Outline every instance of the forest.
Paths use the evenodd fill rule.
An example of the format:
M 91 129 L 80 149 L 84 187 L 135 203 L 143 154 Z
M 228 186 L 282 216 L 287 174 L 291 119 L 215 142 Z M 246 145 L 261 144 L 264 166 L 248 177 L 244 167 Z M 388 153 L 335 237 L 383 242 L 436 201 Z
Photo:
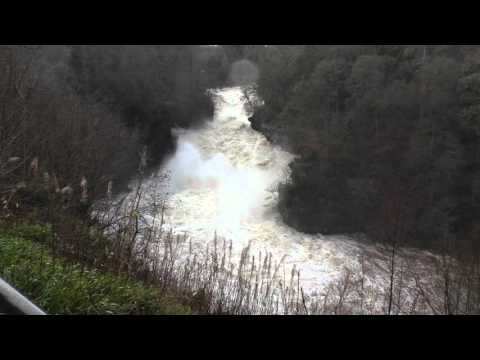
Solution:
M 11 281 L 32 298 L 41 302 L 41 290 L 37 285 L 45 264 L 43 255 L 53 251 L 53 267 L 58 257 L 71 266 L 82 264 L 81 276 L 70 280 L 77 282 L 72 287 L 81 288 L 82 282 L 92 292 L 83 275 L 84 266 L 125 275 L 123 254 L 126 245 L 114 247 L 112 235 L 106 244 L 103 235 L 112 224 L 101 224 L 94 214 L 101 202 L 113 210 L 112 198 L 129 189 L 130 182 L 155 170 L 176 147 L 172 129 L 200 124 L 213 116 L 213 106 L 207 90 L 221 85 L 225 80 L 228 60 L 225 54 L 207 46 L 187 45 L 1 45 L 0 50 L 0 188 L 1 209 L 0 220 L 0 276 Z M 50 299 L 45 306 L 47 310 L 61 313 L 101 311 L 101 305 L 95 310 L 77 307 L 90 306 L 88 302 L 77 300 L 74 306 L 67 301 L 68 295 L 61 293 L 53 300 L 63 304 L 58 309 Z M 115 222 L 117 235 L 126 241 L 129 222 L 122 219 Z M 23 251 L 35 252 L 39 243 L 42 250 L 37 269 Z M 108 276 L 104 286 L 129 288 L 130 284 Z M 56 281 L 54 275 L 47 273 L 43 287 L 49 299 L 53 296 L 49 284 Z M 138 291 L 132 294 L 141 304 L 149 290 L 137 284 Z M 165 312 L 165 306 L 159 306 L 156 293 L 155 299 L 149 298 L 151 311 Z M 106 264 L 105 257 L 116 258 L 115 264 Z M 92 275 L 90 279 L 102 281 L 101 275 Z M 127 313 L 138 313 L 146 310 L 130 309 Z M 25 247 L 15 248 L 17 238 Z M 21 273 L 26 276 L 24 284 L 18 277 Z M 59 276 L 65 277 L 65 271 L 58 271 Z M 16 268 L 25 262 L 26 269 Z M 72 292 L 72 297 L 82 297 Z
M 153 174 L 178 150 L 174 129 L 197 129 L 212 120 L 215 110 L 209 90 L 241 85 L 250 108 L 249 119 L 252 128 L 266 137 L 270 143 L 297 156 L 289 165 L 290 176 L 278 185 L 278 210 L 284 223 L 302 234 L 359 236 L 389 248 L 391 277 L 384 295 L 387 300 L 383 313 L 404 312 L 395 302 L 397 250 L 404 248 L 424 250 L 457 260 L 464 273 L 453 291 L 453 265 L 443 272 L 443 305 L 436 309 L 423 289 L 417 293 L 433 313 L 474 313 L 479 311 L 480 235 L 480 47 L 476 45 L 15 45 L 0 45 L 0 277 L 15 284 L 47 310 L 56 313 L 105 313 L 138 314 L 153 313 L 224 314 L 277 313 L 280 301 L 286 311 L 298 314 L 355 312 L 346 306 L 346 286 L 338 286 L 333 301 L 325 295 L 323 308 L 309 303 L 300 285 L 300 273 L 293 272 L 290 288 L 280 281 L 279 294 L 272 291 L 275 275 L 259 288 L 263 302 L 254 284 L 245 280 L 240 270 L 251 266 L 249 281 L 253 281 L 255 271 L 270 270 L 272 258 L 258 269 L 242 251 L 238 272 L 223 273 L 229 247 L 214 235 L 214 254 L 208 253 L 203 263 L 194 255 L 179 269 L 174 248 L 184 240 L 172 233 L 157 233 L 153 227 L 142 227 L 142 180 Z M 55 287 L 56 299 L 39 284 L 51 284 L 54 277 L 63 278 L 68 272 L 74 293 Z M 155 242 L 164 242 L 165 256 L 153 260 L 149 251 Z M 116 196 L 127 191 L 134 195 L 132 203 L 114 202 Z M 39 262 L 16 266 L 19 254 Z M 163 223 L 164 205 L 155 204 L 156 217 Z M 52 273 L 43 274 L 44 261 L 53 264 Z M 99 218 L 100 208 L 116 215 Z M 235 287 L 230 293 L 224 288 L 233 281 Z M 469 288 L 464 301 L 463 287 Z M 129 288 L 128 294 L 117 289 Z
M 379 241 L 400 242 L 404 245 L 467 254 L 478 254 L 479 170 L 478 144 L 479 139 L 480 52 L 478 46 L 442 45 L 313 45 L 295 46 L 283 45 L 258 48 L 260 75 L 256 88 L 265 105 L 256 111 L 251 120 L 254 127 L 263 132 L 273 141 L 287 147 L 300 156 L 292 165 L 292 177 L 281 189 L 280 211 L 288 224 L 309 233 L 365 233 Z
M 198 46 L 75 45 L 5 46 L 0 49 L 2 96 L 2 135 L 1 170 L 3 191 L 15 185 L 33 169 L 41 175 L 45 172 L 54 177 L 61 189 L 68 185 L 79 184 L 82 178 L 88 179 L 90 187 L 89 200 L 93 201 L 104 193 L 110 180 L 120 189 L 135 174 L 141 153 L 146 150 L 148 168 L 156 167 L 174 147 L 174 140 L 171 134 L 171 128 L 192 125 L 212 116 L 213 108 L 205 89 L 217 86 L 221 80 L 217 70 L 225 59 Z

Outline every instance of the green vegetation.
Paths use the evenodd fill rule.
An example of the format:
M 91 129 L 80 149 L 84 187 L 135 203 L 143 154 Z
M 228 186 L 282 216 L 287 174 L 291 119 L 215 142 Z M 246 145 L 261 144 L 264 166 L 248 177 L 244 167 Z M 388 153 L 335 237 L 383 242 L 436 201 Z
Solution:
M 9 231 L 0 233 L 0 277 L 2 277 L 49 314 L 58 314 L 67 315 L 71 314 L 100 315 L 152 315 L 175 314 L 191 314 L 189 307 L 183 305 L 177 300 L 162 296 L 157 288 L 124 277 L 102 272 L 79 263 L 71 263 L 62 258 L 53 256 L 52 252 L 43 242 L 48 242 L 53 236 L 51 229 L 47 226 L 35 225 L 23 225 Z
M 227 261 L 231 256 L 225 242 L 219 252 L 214 238 L 214 251 L 201 258 L 186 249 L 185 241 L 148 224 L 139 205 L 142 195 L 141 184 L 131 200 L 115 202 L 111 199 L 135 176 L 141 179 L 176 149 L 172 128 L 196 126 L 211 116 L 214 108 L 205 90 L 227 83 L 237 85 L 228 68 L 233 63 L 248 63 L 242 71 L 253 70 L 260 78 L 252 87 L 260 98 L 251 120 L 253 128 L 298 156 L 291 166 L 291 179 L 280 187 L 280 211 L 286 224 L 308 233 L 336 234 L 361 232 L 387 247 L 388 286 L 375 294 L 387 294 L 384 313 L 406 313 L 400 302 L 402 285 L 397 286 L 399 250 L 405 245 L 436 250 L 443 255 L 436 270 L 440 283 L 427 278 L 444 296 L 434 302 L 415 272 L 414 303 L 408 312 L 451 313 L 479 313 L 480 213 L 480 48 L 476 45 L 229 45 L 214 47 L 189 45 L 0 45 L 0 275 L 50 314 L 206 314 L 352 313 L 359 295 L 364 293 L 363 259 L 361 273 L 348 270 L 344 279 L 327 292 L 321 304 L 305 299 L 297 272 L 292 272 L 290 284 L 277 283 L 276 274 L 280 267 L 272 267 L 272 256 L 256 260 L 245 250 L 238 265 Z M 163 213 L 156 208 L 157 224 L 163 221 Z M 378 310 L 365 310 L 362 299 L 359 313 Z M 462 259 L 458 267 L 450 258 Z M 417 300 L 425 302 L 418 309 Z
M 282 186 L 280 210 L 286 223 L 304 232 L 330 234 L 361 232 L 380 242 L 401 243 L 405 245 L 470 256 L 478 253 L 480 206 L 479 178 L 480 174 L 479 90 L 480 86 L 479 47 L 475 45 L 280 45 L 259 48 L 260 77 L 256 89 L 265 106 L 257 109 L 252 119 L 253 127 L 265 133 L 267 137 L 300 156 L 291 166 L 292 174 L 290 181 Z
M 213 116 L 213 104 L 206 90 L 220 81 L 210 79 L 208 75 L 218 67 L 223 66 L 221 53 L 196 46 L 178 45 L 45 45 L 38 46 L 17 45 L 0 45 L 0 169 L 0 198 L 32 177 L 47 175 L 52 179 L 58 192 L 65 189 L 65 193 L 81 196 L 83 183 L 87 185 L 84 207 L 105 196 L 109 187 L 115 192 L 121 191 L 136 173 L 141 156 L 148 170 L 154 168 L 176 147 L 172 129 L 179 126 L 186 127 L 197 125 Z
M 135 258 L 132 249 L 138 240 L 124 229 L 133 230 L 135 214 L 127 213 L 125 222 L 101 223 L 93 214 L 99 204 L 107 204 L 101 210 L 106 212 L 118 210 L 111 201 L 115 194 L 125 190 L 130 180 L 156 167 L 176 147 L 172 131 L 173 127 L 197 124 L 213 116 L 213 104 L 205 90 L 220 83 L 215 70 L 226 69 L 225 56 L 219 49 L 190 45 L 0 45 L 0 219 L 2 223 L 0 276 L 4 277 L 49 313 L 108 313 L 141 314 L 182 313 L 189 312 L 175 301 L 170 301 L 169 288 L 152 283 L 151 277 L 145 275 L 147 264 Z M 43 224 L 32 226 L 18 225 L 23 223 Z M 104 233 L 114 228 L 108 237 Z

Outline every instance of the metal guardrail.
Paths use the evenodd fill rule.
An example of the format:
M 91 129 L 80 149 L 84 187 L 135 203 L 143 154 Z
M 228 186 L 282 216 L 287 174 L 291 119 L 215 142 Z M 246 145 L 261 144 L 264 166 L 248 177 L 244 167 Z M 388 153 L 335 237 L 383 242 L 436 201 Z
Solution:
M 0 277 L 0 315 L 46 315 L 43 311 L 22 295 L 16 290 L 3 280 Z

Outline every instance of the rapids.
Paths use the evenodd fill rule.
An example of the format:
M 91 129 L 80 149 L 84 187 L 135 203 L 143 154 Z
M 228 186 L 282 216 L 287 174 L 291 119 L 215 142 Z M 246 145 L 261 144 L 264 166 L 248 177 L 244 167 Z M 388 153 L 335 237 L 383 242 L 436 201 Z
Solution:
M 270 254 L 277 259 L 284 258 L 287 269 L 300 269 L 302 286 L 308 296 L 316 297 L 330 284 L 344 274 L 345 267 L 358 273 L 361 256 L 366 255 L 371 261 L 372 266 L 365 280 L 383 294 L 388 284 L 388 260 L 377 245 L 346 236 L 329 236 L 304 234 L 284 224 L 277 210 L 278 192 L 277 185 L 289 178 L 289 165 L 296 156 L 273 145 L 261 134 L 251 128 L 241 88 L 229 88 L 211 92 L 216 106 L 215 118 L 206 122 L 201 128 L 175 131 L 178 142 L 178 150 L 149 181 L 152 197 L 159 192 L 166 200 L 167 205 L 164 216 L 164 226 L 177 234 L 186 235 L 191 239 L 193 248 L 201 251 L 216 236 L 233 241 L 233 254 L 237 256 L 250 243 L 252 254 Z M 426 272 L 431 271 L 422 265 L 432 255 L 426 252 L 404 251 Z
M 272 253 L 277 259 L 286 256 L 286 264 L 300 269 L 305 289 L 317 289 L 329 282 L 360 255 L 362 248 L 356 241 L 343 236 L 328 236 L 303 234 L 285 225 L 276 209 L 278 195 L 277 185 L 287 179 L 289 171 L 288 165 L 296 156 L 274 146 L 261 134 L 252 129 L 249 122 L 241 88 L 230 88 L 214 92 L 216 111 L 215 117 L 200 129 L 186 130 L 180 129 L 175 132 L 178 139 L 178 150 L 160 171 L 161 176 L 169 176 L 163 191 L 168 192 L 165 226 L 181 234 L 186 233 L 197 245 L 212 240 L 215 235 L 232 240 L 234 249 L 238 252 L 250 243 L 254 252 Z

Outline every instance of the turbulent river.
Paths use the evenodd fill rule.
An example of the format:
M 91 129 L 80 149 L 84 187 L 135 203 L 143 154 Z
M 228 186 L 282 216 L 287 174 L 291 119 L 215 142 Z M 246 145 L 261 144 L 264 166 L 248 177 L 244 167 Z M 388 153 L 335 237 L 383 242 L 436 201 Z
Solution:
M 237 254 L 250 243 L 253 253 L 270 253 L 277 258 L 285 257 L 285 265 L 301 269 L 301 282 L 306 292 L 313 295 L 342 274 L 345 267 L 355 268 L 359 263 L 360 256 L 366 253 L 380 255 L 376 246 L 344 236 L 307 235 L 293 229 L 284 224 L 276 208 L 278 195 L 276 186 L 288 178 L 289 165 L 295 156 L 273 145 L 262 135 L 251 128 L 241 88 L 227 88 L 212 93 L 216 106 L 215 117 L 200 128 L 188 130 L 177 130 L 178 144 L 177 152 L 168 160 L 156 176 L 148 181 L 165 196 L 168 205 L 165 215 L 165 226 L 180 234 L 186 234 L 199 249 L 216 236 L 231 240 Z M 386 272 L 378 271 L 377 275 L 385 279 Z M 379 281 L 372 274 L 371 282 Z

